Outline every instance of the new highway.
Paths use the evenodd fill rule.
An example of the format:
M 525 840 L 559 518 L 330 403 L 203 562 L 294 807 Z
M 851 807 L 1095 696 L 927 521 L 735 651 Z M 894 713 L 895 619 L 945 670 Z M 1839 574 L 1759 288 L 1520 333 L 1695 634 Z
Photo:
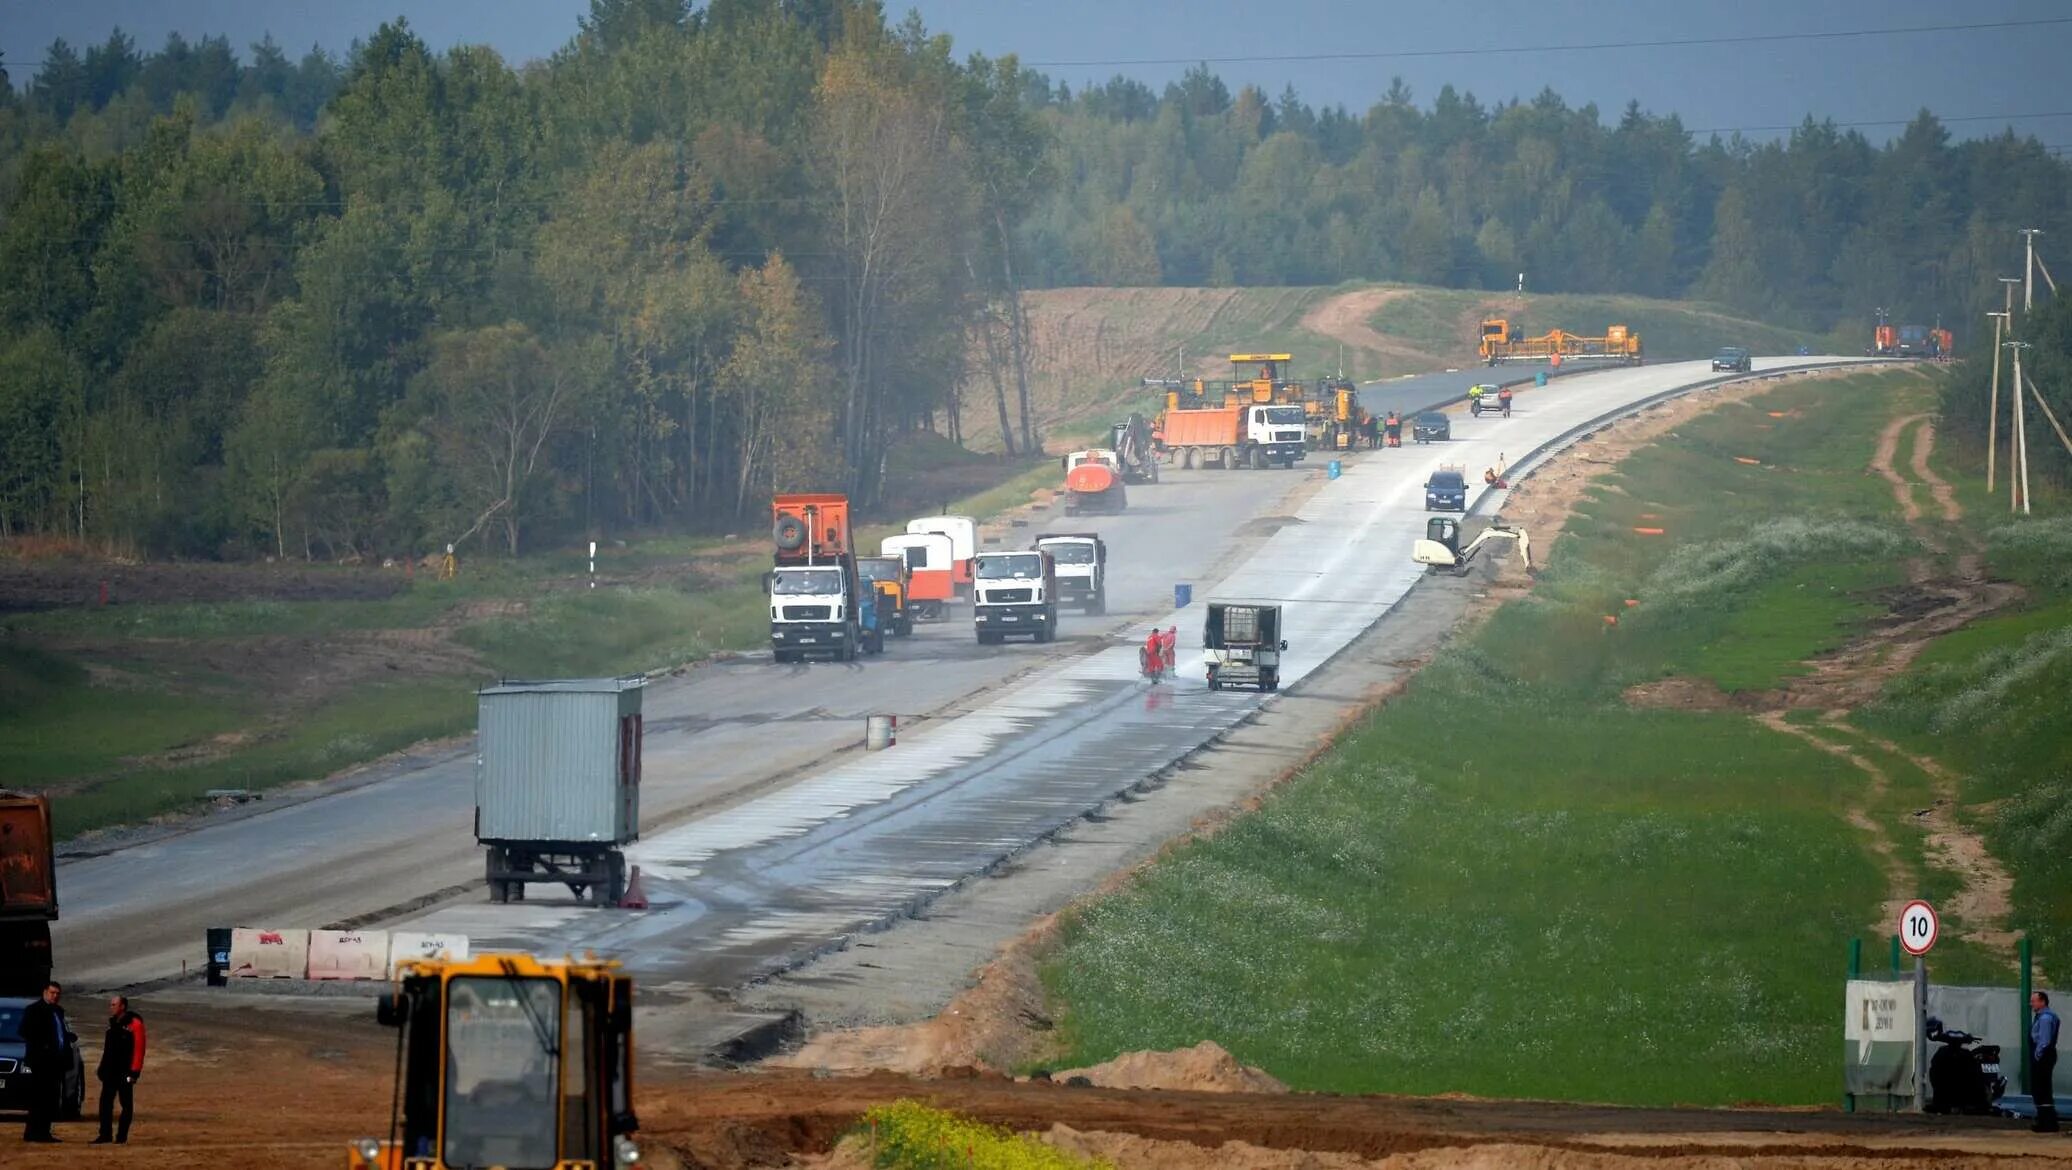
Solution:
M 1282 685 L 1295 687 L 1398 602 L 1422 575 L 1408 551 L 1423 530 L 1422 481 L 1441 462 L 1479 470 L 1503 457 L 1512 464 L 1599 420 L 1712 376 L 1705 362 L 1583 372 L 1519 392 L 1512 418 L 1455 416 L 1452 442 L 1356 455 L 1330 480 L 1316 455 L 1294 471 L 1170 472 L 1159 485 L 1132 486 L 1126 514 L 1056 522 L 1056 528 L 1099 529 L 1110 546 L 1110 617 L 1064 616 L 1059 644 L 977 647 L 964 608 L 856 665 L 775 666 L 765 655 L 699 667 L 647 691 L 642 840 L 628 849 L 652 903 L 647 911 L 593 910 L 536 885 L 523 904 L 490 905 L 481 884 L 483 854 L 472 838 L 472 748 L 432 751 L 309 790 L 298 799 L 60 865 L 65 914 L 55 938 L 60 972 L 88 988 L 144 985 L 199 968 L 207 926 L 312 927 L 341 922 L 466 932 L 476 948 L 610 954 L 663 998 L 731 987 L 782 968 L 918 906 L 1164 769 L 1246 718 L 1262 696 L 1205 689 L 1199 658 L 1199 608 L 1173 609 L 1173 585 L 1191 583 L 1195 599 L 1245 597 L 1282 603 L 1288 642 Z M 1424 408 L 1500 373 L 1480 369 L 1362 388 L 1369 410 Z M 1135 645 L 1149 627 L 1180 627 L 1180 677 L 1152 686 L 1138 676 Z M 867 714 L 901 715 L 900 744 L 880 753 L 857 750 Z M 1798 358 L 1758 361 L 1757 373 L 1852 360 Z M 1016 547 L 1041 527 L 1005 529 L 994 547 Z

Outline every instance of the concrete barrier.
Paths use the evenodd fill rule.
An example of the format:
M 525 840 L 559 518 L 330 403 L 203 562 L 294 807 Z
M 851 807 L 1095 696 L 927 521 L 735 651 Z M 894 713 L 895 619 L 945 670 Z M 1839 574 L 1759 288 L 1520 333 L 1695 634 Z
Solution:
M 390 939 L 387 931 L 313 931 L 309 935 L 307 977 L 312 980 L 385 980 L 389 970 Z
M 389 935 L 389 971 L 393 977 L 401 960 L 417 958 L 428 959 L 445 958 L 459 960 L 469 958 L 469 937 L 463 934 L 392 931 Z
M 303 979 L 307 973 L 309 948 L 309 930 L 273 930 L 237 927 L 232 933 L 228 976 L 235 978 Z

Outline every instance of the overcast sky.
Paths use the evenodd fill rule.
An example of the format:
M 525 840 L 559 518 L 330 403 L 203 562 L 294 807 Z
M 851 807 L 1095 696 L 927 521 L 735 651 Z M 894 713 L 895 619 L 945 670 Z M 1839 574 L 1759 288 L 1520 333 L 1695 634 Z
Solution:
M 1950 125 L 1958 136 L 1994 133 L 2009 124 L 2054 146 L 2072 146 L 2072 23 L 2012 28 L 1748 43 L 1450 54 L 1444 50 L 1755 36 L 2072 18 L 2067 0 L 1542 0 L 1416 0 L 1250 0 L 890 0 L 891 13 L 917 8 L 930 28 L 951 34 L 961 52 L 1012 53 L 1075 87 L 1122 72 L 1159 88 L 1186 68 L 1174 63 L 1208 59 L 1231 86 L 1253 82 L 1274 94 L 1291 82 L 1307 101 L 1364 110 L 1400 74 L 1424 105 L 1444 83 L 1472 91 L 1486 102 L 1533 95 L 1550 84 L 1575 106 L 1594 101 L 1610 121 L 1630 98 L 1656 113 L 1679 112 L 1692 130 L 1790 126 L 1808 113 L 1851 124 L 1903 120 L 1924 105 L 1948 117 L 1992 116 Z M 58 35 L 82 50 L 119 25 L 149 49 L 175 29 L 186 35 L 227 34 L 240 49 L 267 31 L 297 54 L 315 42 L 337 51 L 400 13 L 435 47 L 487 40 L 515 62 L 547 55 L 574 34 L 585 0 L 0 0 L 0 51 L 19 84 Z M 1316 59 L 1319 54 L 1412 54 L 1378 59 Z M 1864 124 L 1863 131 L 1880 142 L 1898 127 Z M 1258 56 L 1312 57 L 1306 60 L 1227 60 Z

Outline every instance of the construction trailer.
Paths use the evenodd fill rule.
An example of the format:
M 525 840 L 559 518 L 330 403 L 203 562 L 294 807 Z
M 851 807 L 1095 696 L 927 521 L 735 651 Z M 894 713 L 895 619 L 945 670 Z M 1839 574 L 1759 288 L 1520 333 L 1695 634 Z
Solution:
M 1491 366 L 1514 361 L 1551 362 L 1583 361 L 1639 365 L 1643 363 L 1643 348 L 1640 335 L 1622 324 L 1610 325 L 1602 336 L 1588 336 L 1556 329 L 1537 337 L 1525 337 L 1519 324 L 1504 318 L 1493 318 L 1482 321 L 1479 351 L 1480 359 Z
M 626 892 L 627 870 L 622 847 L 638 839 L 644 677 L 501 682 L 478 692 L 475 836 L 487 849 L 487 876 L 491 902 L 524 900 L 528 884 L 565 884 L 576 897 L 598 906 L 616 906 Z

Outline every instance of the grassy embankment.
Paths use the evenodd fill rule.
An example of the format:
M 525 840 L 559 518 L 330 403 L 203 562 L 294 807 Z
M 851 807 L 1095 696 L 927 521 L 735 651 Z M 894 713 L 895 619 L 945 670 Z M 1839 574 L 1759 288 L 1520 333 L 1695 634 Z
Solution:
M 760 579 L 768 556 L 759 542 L 664 538 L 599 549 L 599 574 L 608 584 L 589 590 L 582 550 L 562 550 L 509 561 L 468 559 L 456 581 L 440 582 L 427 573 L 387 599 L 139 604 L 10 615 L 0 644 L 0 783 L 52 792 L 63 837 L 190 808 L 210 788 L 260 789 L 321 777 L 422 741 L 463 733 L 475 723 L 474 689 L 490 677 L 596 676 L 653 671 L 764 643 L 767 633 Z M 987 517 L 1026 501 L 1056 477 L 1048 461 L 949 504 L 952 510 Z M 858 533 L 867 548 L 893 527 Z
M 1916 539 L 1899 525 L 1889 490 L 1863 470 L 1885 421 L 1927 403 L 1928 382 L 1905 373 L 1804 383 L 1713 412 L 1630 458 L 1583 503 L 1535 590 L 1453 646 L 1314 767 L 1218 836 L 1187 846 L 1073 917 L 1046 969 L 1074 1064 L 1212 1039 L 1301 1089 L 1526 1096 L 1644 1103 L 1825 1102 L 1838 1093 L 1836 1000 L 1847 938 L 1864 936 L 1874 957 L 1886 880 L 1847 813 L 1856 809 L 1887 825 L 1914 888 L 1945 893 L 1956 879 L 1933 869 L 1908 818 L 1928 778 L 1894 771 L 1891 793 L 1871 808 L 1867 778 L 1846 762 L 1759 724 L 1746 710 L 1638 710 L 1623 697 L 1629 686 L 1694 675 L 1761 707 L 1760 693 L 1805 670 L 1801 661 L 1854 638 Z M 1953 937 L 1936 955 L 1943 979 L 2006 972 Z M 1666 527 L 1667 538 L 1636 537 L 1634 526 Z
M 1743 345 L 1758 354 L 1789 354 L 1803 344 L 1816 353 L 1832 351 L 1835 339 L 1740 318 L 1722 307 L 1696 302 L 1675 302 L 1628 296 L 1559 294 L 1523 296 L 1463 290 L 1418 290 L 1416 296 L 1390 300 L 1370 317 L 1369 324 L 1375 331 L 1418 347 L 1465 346 L 1472 353 L 1474 335 L 1461 342 L 1462 326 L 1503 302 L 1523 302 L 1523 310 L 1510 314 L 1528 336 L 1539 336 L 1555 328 L 1589 336 L 1601 336 L 1608 325 L 1624 324 L 1641 335 L 1649 361 L 1667 361 L 1706 358 L 1723 345 Z

